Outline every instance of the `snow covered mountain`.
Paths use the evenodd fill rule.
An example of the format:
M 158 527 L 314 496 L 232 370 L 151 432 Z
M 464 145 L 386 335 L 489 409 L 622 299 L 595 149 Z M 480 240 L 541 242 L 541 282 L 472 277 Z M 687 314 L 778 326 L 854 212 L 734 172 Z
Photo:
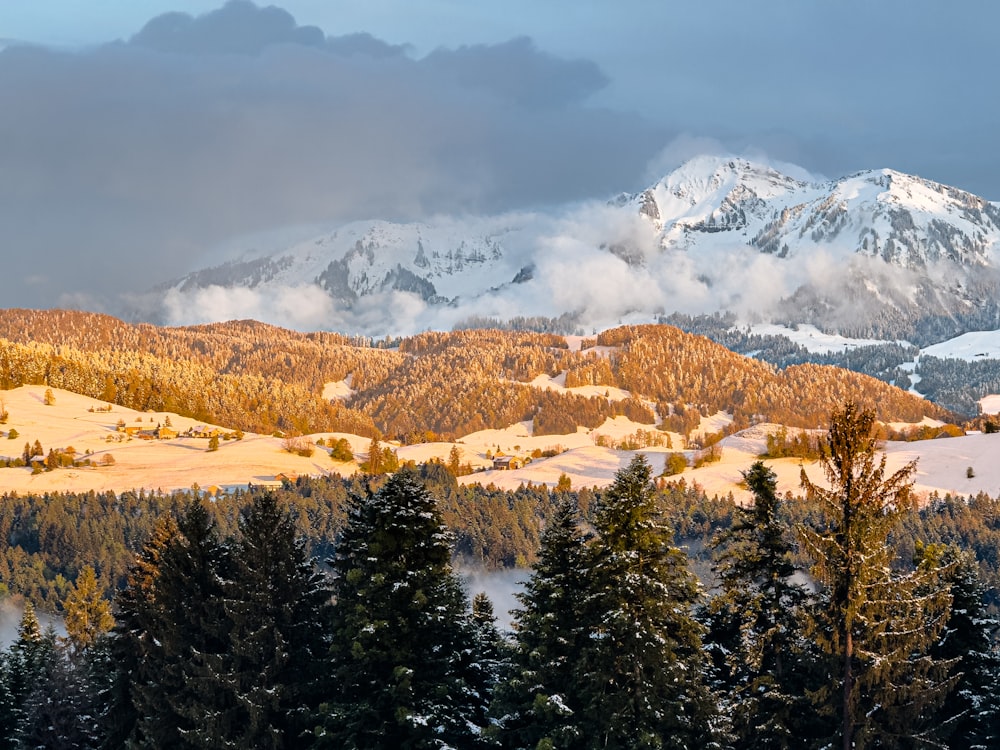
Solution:
M 703 235 L 719 234 L 781 257 L 805 253 L 819 247 L 838 247 L 843 251 L 863 253 L 906 268 L 921 269 L 944 259 L 968 266 L 990 266 L 1000 244 L 1000 206 L 954 188 L 890 170 L 867 171 L 831 182 L 805 182 L 742 159 L 700 157 L 687 163 L 654 186 L 625 201 L 651 220 L 665 249 L 695 250 L 708 242 Z
M 472 316 L 569 316 L 581 327 L 601 326 L 675 312 L 697 313 L 732 310 L 747 318 L 809 324 L 851 335 L 931 341 L 976 328 L 1000 327 L 1000 205 L 957 189 L 887 169 L 863 172 L 834 181 L 809 180 L 801 169 L 793 177 L 767 165 L 733 157 L 705 156 L 692 159 L 640 194 L 624 194 L 607 203 L 568 207 L 549 213 L 437 219 L 421 223 L 355 222 L 273 254 L 247 253 L 223 265 L 197 271 L 158 289 L 166 322 L 189 323 L 226 317 L 253 317 L 290 326 L 328 328 L 378 334 L 448 327 Z

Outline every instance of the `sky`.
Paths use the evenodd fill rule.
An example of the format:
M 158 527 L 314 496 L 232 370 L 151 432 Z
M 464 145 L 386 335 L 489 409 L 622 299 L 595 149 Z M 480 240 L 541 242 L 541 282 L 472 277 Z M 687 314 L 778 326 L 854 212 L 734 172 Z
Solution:
M 355 219 L 415 220 L 437 215 L 536 209 L 642 190 L 690 155 L 720 151 L 794 163 L 815 174 L 838 177 L 863 169 L 892 167 L 1000 200 L 1000 104 L 993 79 L 1000 57 L 992 35 L 1000 20 L 1000 4 L 911 1 L 808 3 L 795 1 L 515 0 L 497 4 L 462 0 L 288 0 L 275 6 L 183 0 L 35 0 L 0 3 L 0 259 L 0 304 L 6 307 L 70 307 L 117 312 L 128 297 L 215 261 L 242 238 L 292 227 L 326 226 Z

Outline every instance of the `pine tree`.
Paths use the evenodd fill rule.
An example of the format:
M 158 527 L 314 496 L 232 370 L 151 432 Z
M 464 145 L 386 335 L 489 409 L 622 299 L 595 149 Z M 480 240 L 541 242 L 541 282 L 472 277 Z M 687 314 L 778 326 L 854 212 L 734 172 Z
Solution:
M 956 663 L 957 681 L 934 718 L 935 734 L 951 747 L 983 750 L 1000 746 L 1000 656 L 994 642 L 1000 623 L 988 614 L 985 599 L 987 588 L 981 581 L 978 562 L 971 552 L 940 544 L 918 545 L 916 561 L 921 568 L 946 570 L 945 580 L 953 600 L 945 628 L 930 651 L 935 658 Z
M 370 440 L 367 461 L 361 467 L 366 473 L 374 476 L 384 473 L 384 469 L 382 464 L 384 455 L 381 443 L 377 435 Z
M 821 517 L 820 526 L 801 526 L 800 535 L 813 564 L 812 574 L 822 588 L 820 601 L 807 622 L 807 633 L 831 659 L 833 680 L 814 694 L 817 701 L 840 720 L 839 740 L 846 750 L 873 742 L 913 744 L 923 740 L 922 728 L 951 687 L 950 664 L 931 658 L 928 652 L 944 626 L 951 597 L 935 580 L 938 571 L 925 570 L 906 575 L 894 572 L 888 536 L 903 514 L 912 508 L 911 488 L 914 462 L 885 477 L 885 456 L 876 459 L 875 414 L 849 403 L 832 414 L 821 461 L 829 486 L 816 485 L 802 469 L 802 485 Z
M 145 708 L 147 699 L 155 701 L 151 686 L 156 686 L 162 661 L 162 644 L 156 643 L 157 634 L 164 628 L 155 603 L 155 586 L 164 552 L 179 534 L 176 522 L 166 515 L 157 525 L 151 537 L 136 556 L 126 576 L 126 587 L 117 594 L 114 602 L 116 623 L 108 637 L 99 639 L 91 651 L 91 663 L 94 674 L 94 684 L 98 685 L 98 703 L 102 708 L 97 717 L 103 739 L 102 748 L 110 750 L 126 747 L 148 746 L 140 728 L 140 707 Z
M 617 474 L 614 481 L 601 498 L 593 520 L 598 537 L 592 544 L 586 575 L 587 596 L 583 618 L 588 630 L 580 648 L 577 682 L 583 701 L 579 724 L 587 746 L 606 748 L 671 748 L 712 747 L 716 738 L 715 704 L 706 684 L 707 665 L 702 648 L 702 629 L 691 612 L 700 595 L 697 581 L 688 569 L 686 555 L 672 543 L 672 533 L 660 521 L 656 508 L 650 466 L 641 454 Z
M 498 712 L 501 716 L 501 734 L 505 748 L 540 748 L 543 741 L 553 748 L 578 747 L 582 741 L 579 723 L 584 698 L 576 690 L 576 661 L 587 633 L 582 627 L 582 605 L 585 595 L 586 546 L 580 527 L 579 510 L 568 499 L 559 505 L 542 536 L 538 560 L 522 592 L 516 595 L 522 607 L 514 612 L 514 641 L 510 676 L 498 690 Z
M 452 473 L 453 476 L 460 476 L 462 472 L 461 467 L 461 451 L 457 445 L 453 445 L 450 450 L 447 465 L 448 470 Z
M 348 520 L 340 538 L 332 565 L 335 573 L 331 647 L 332 671 L 326 688 L 328 699 L 321 708 L 316 748 L 390 748 L 477 747 L 479 730 L 471 720 L 482 712 L 482 699 L 462 673 L 475 640 L 465 595 L 450 565 L 450 537 L 443 525 L 436 501 L 409 470 L 403 470 L 389 478 L 376 493 L 352 500 Z
M 758 461 L 742 474 L 754 498 L 751 506 L 734 508 L 734 524 L 712 541 L 715 569 L 721 592 L 711 600 L 707 611 L 710 624 L 709 651 L 718 655 L 719 688 L 732 724 L 735 748 L 800 748 L 809 731 L 805 725 L 809 713 L 804 688 L 805 647 L 800 631 L 801 609 L 806 600 L 806 590 L 791 580 L 797 569 L 792 561 L 793 545 L 787 534 L 787 524 L 782 522 L 774 472 Z
M 97 584 L 94 568 L 88 565 L 81 569 L 74 586 L 63 603 L 67 635 L 76 650 L 81 652 L 91 648 L 102 634 L 110 631 L 114 624 L 109 603 L 102 596 Z
M 472 646 L 463 653 L 460 663 L 460 675 L 469 688 L 469 717 L 473 725 L 483 729 L 481 741 L 482 746 L 499 747 L 497 723 L 493 720 L 490 711 L 497 688 L 506 675 L 508 647 L 498 628 L 492 602 L 483 591 L 473 597 L 471 607 Z
M 217 666 L 221 676 L 217 690 L 231 694 L 223 702 L 234 707 L 233 733 L 225 738 L 227 746 L 272 749 L 301 747 L 308 723 L 318 706 L 316 685 L 328 646 L 325 640 L 330 594 L 324 578 L 315 570 L 290 514 L 280 506 L 274 493 L 259 494 L 241 517 L 238 535 L 233 546 L 233 578 L 226 588 L 226 613 L 232 624 L 230 649 Z
M 223 609 L 224 584 L 229 574 L 229 553 L 219 539 L 213 521 L 199 500 L 189 505 L 177 526 L 178 534 L 159 550 L 157 565 L 151 577 L 149 596 L 139 604 L 138 660 L 141 668 L 131 684 L 141 746 L 181 748 L 215 747 L 219 737 L 231 731 L 232 705 L 225 702 L 228 695 L 219 691 L 214 658 L 227 650 L 229 625 Z
M 55 633 L 50 629 L 44 633 L 31 601 L 25 603 L 25 607 L 18 629 L 18 635 L 6 654 L 4 674 L 6 704 L 0 707 L 0 727 L 3 731 L 0 741 L 0 748 L 19 748 L 18 739 L 27 726 L 27 711 L 29 699 L 35 691 L 44 685 L 52 668 L 56 646 Z
M 73 748 L 77 750 L 95 749 L 99 747 L 100 738 L 95 719 L 96 697 L 88 680 L 87 666 L 83 652 L 72 651 L 68 644 L 54 644 L 47 668 L 35 687 L 25 700 L 22 725 L 19 730 L 19 746 L 23 748 Z

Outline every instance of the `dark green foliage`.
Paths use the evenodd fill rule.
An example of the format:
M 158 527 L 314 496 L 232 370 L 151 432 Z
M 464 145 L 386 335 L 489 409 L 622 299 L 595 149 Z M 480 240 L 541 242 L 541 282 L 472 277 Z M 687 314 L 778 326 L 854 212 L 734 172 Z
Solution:
M 186 748 L 210 747 L 231 729 L 233 705 L 230 696 L 220 692 L 216 681 L 217 659 L 229 646 L 224 608 L 224 581 L 229 578 L 229 557 L 219 538 L 215 525 L 202 503 L 196 502 L 189 506 L 177 526 L 178 534 L 164 543 L 143 596 L 135 602 L 138 612 L 122 618 L 127 621 L 135 616 L 140 627 L 131 640 L 138 649 L 137 658 L 139 673 L 131 679 L 132 696 L 138 719 L 137 728 L 140 744 L 157 747 Z
M 224 705 L 231 707 L 232 719 L 224 741 L 234 747 L 272 749 L 300 747 L 309 726 L 308 719 L 318 706 L 317 684 L 328 645 L 325 640 L 329 592 L 324 578 L 315 571 L 290 516 L 271 492 L 257 497 L 242 516 L 232 552 L 232 577 L 225 587 L 225 612 L 230 627 L 228 649 L 215 665 L 219 678 L 215 689 L 225 694 Z
M 1000 624 L 986 613 L 985 588 L 980 580 L 978 566 L 973 555 L 950 546 L 934 544 L 917 546 L 917 567 L 946 570 L 945 582 L 953 599 L 946 625 L 930 652 L 937 659 L 956 662 L 957 682 L 934 717 L 935 734 L 954 748 L 983 749 L 997 747 L 1000 742 L 1000 659 L 994 639 Z
M 781 502 L 776 494 L 776 475 L 759 460 L 742 475 L 754 498 L 752 506 L 735 508 L 733 526 L 717 535 L 712 543 L 720 589 L 707 608 L 706 616 L 710 629 L 706 645 L 714 659 L 720 697 L 732 724 L 735 748 L 799 748 L 812 730 L 810 708 L 805 697 L 807 647 L 801 633 L 801 611 L 807 596 L 805 589 L 791 580 L 797 569 L 792 561 L 793 542 L 788 533 L 788 526 L 780 514 Z
M 943 359 L 931 356 L 920 356 L 915 373 L 920 376 L 919 388 L 921 392 L 942 405 L 970 418 L 978 414 L 978 400 L 987 394 L 1000 392 L 1000 361 L 993 359 L 978 359 L 969 362 L 958 359 Z
M 592 544 L 586 567 L 582 623 L 585 628 L 575 681 L 583 704 L 577 725 L 588 746 L 610 748 L 710 747 L 716 739 L 715 705 L 706 683 L 707 665 L 701 643 L 702 629 L 691 612 L 700 595 L 697 581 L 688 569 L 685 554 L 671 544 L 671 534 L 656 511 L 650 466 L 640 454 L 626 468 L 619 471 L 612 486 L 603 494 L 593 520 L 598 537 Z
M 577 661 L 586 635 L 582 619 L 583 605 L 587 592 L 584 581 L 587 554 L 578 511 L 572 502 L 564 501 L 557 509 L 542 537 L 539 558 L 523 591 L 517 596 L 522 608 L 514 612 L 515 635 L 510 676 L 501 688 L 498 713 L 502 716 L 502 738 L 505 747 L 534 748 L 544 741 L 554 748 L 577 747 L 583 741 L 580 724 L 584 698 L 579 691 L 575 676 Z
M 354 455 L 349 442 L 346 438 L 340 438 L 331 446 L 331 459 L 337 461 L 345 462 L 354 460 Z
M 165 626 L 154 603 L 156 581 L 164 552 L 178 534 L 176 522 L 167 516 L 161 520 L 152 536 L 136 557 L 128 573 L 127 586 L 116 595 L 115 625 L 110 638 L 100 640 L 92 656 L 97 679 L 99 704 L 104 707 L 97 717 L 105 740 L 102 747 L 108 750 L 125 747 L 127 742 L 142 746 L 139 723 L 148 700 L 155 700 L 155 696 L 147 696 L 144 691 L 157 683 L 164 655 L 154 640 Z
M 483 713 L 487 698 L 474 692 L 476 681 L 467 675 L 475 640 L 464 593 L 450 566 L 450 542 L 434 498 L 410 471 L 401 471 L 390 477 L 376 493 L 352 500 L 348 521 L 331 562 L 336 576 L 331 649 L 332 666 L 326 688 L 327 700 L 321 708 L 316 748 L 390 748 L 473 747 L 478 743 L 471 721 Z
M 36 692 L 42 696 L 56 656 L 55 633 L 50 630 L 43 633 L 33 606 L 27 601 L 19 626 L 17 638 L 3 656 L 2 667 L 3 688 L 0 692 L 0 748 L 17 748 L 19 738 L 29 725 L 32 697 Z
M 72 651 L 66 645 L 58 644 L 52 649 L 47 668 L 35 688 L 25 699 L 23 723 L 19 731 L 19 748 L 72 748 L 76 750 L 88 750 L 100 747 L 101 737 L 95 717 L 98 709 L 94 687 L 89 679 L 90 675 L 84 654 Z

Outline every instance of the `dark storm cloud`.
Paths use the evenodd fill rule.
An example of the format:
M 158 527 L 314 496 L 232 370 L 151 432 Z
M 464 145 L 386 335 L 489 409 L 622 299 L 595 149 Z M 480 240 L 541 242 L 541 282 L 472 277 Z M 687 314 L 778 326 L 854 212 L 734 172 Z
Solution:
M 518 104 L 534 107 L 557 107 L 582 101 L 608 84 L 608 79 L 594 63 L 586 60 L 564 61 L 537 50 L 530 39 L 521 37 L 502 44 L 467 46 L 454 50 L 440 49 L 425 57 L 424 64 L 450 75 L 463 85 L 482 88 Z
M 437 52 L 421 60 L 367 35 L 328 36 L 314 27 L 301 27 L 284 11 L 237 1 L 198 18 L 173 13 L 154 19 L 128 41 L 76 53 L 8 46 L 0 55 L 0 223 L 7 248 L 0 283 L 2 305 L 102 307 L 101 298 L 137 291 L 201 265 L 205 250 L 229 238 L 281 226 L 362 218 L 412 219 L 438 212 L 491 211 L 606 195 L 635 186 L 646 160 L 666 136 L 635 117 L 589 108 L 586 98 L 606 83 L 592 62 L 556 59 L 525 40 Z
M 223 8 L 195 17 L 185 13 L 174 12 L 163 14 L 153 19 L 130 40 L 132 44 L 163 52 L 190 54 L 259 54 L 270 44 L 295 44 L 322 48 L 326 37 L 319 28 L 312 26 L 298 26 L 290 13 L 277 7 L 258 8 L 250 2 L 234 1 L 226 4 Z
M 171 12 L 155 17 L 130 39 L 130 44 L 162 52 L 195 55 L 216 55 L 221 54 L 258 55 L 271 45 L 290 44 L 322 49 L 342 55 L 358 54 L 374 58 L 383 58 L 403 55 L 406 51 L 404 46 L 390 45 L 364 32 L 329 38 L 317 26 L 300 26 L 286 10 L 273 6 L 260 8 L 248 0 L 232 0 L 221 8 L 196 17 L 185 13 Z

